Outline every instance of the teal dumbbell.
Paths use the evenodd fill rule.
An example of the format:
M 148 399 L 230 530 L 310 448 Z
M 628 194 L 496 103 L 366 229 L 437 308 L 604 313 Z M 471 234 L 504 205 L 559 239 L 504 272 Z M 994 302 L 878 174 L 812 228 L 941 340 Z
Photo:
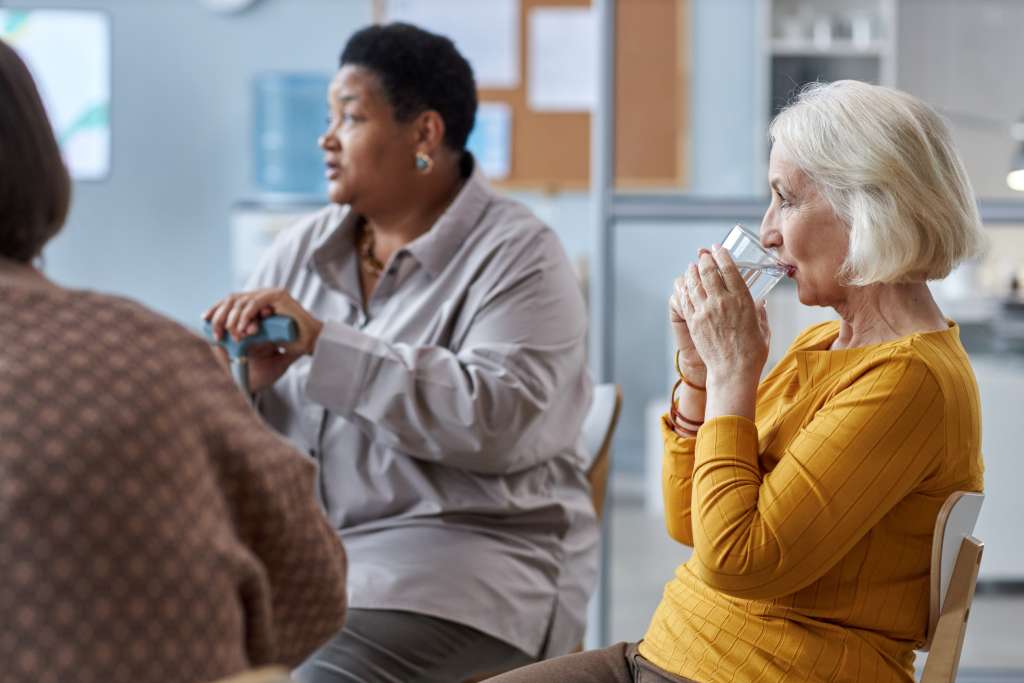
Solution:
M 280 315 L 273 315 L 261 320 L 259 330 L 254 334 L 244 337 L 237 341 L 227 332 L 223 333 L 221 339 L 216 343 L 226 349 L 232 359 L 246 357 L 250 347 L 261 344 L 268 343 L 281 344 L 293 342 L 297 339 L 297 327 L 293 318 Z M 204 323 L 204 331 L 211 340 L 213 339 L 213 332 L 211 323 L 208 321 Z
M 268 343 L 280 345 L 295 341 L 298 337 L 298 328 L 293 318 L 280 315 L 273 315 L 259 321 L 259 330 L 237 341 L 225 331 L 219 341 L 213 340 L 212 324 L 208 321 L 204 323 L 204 331 L 209 338 L 227 351 L 231 362 L 232 375 L 244 393 L 250 394 L 247 362 L 248 350 L 254 346 Z

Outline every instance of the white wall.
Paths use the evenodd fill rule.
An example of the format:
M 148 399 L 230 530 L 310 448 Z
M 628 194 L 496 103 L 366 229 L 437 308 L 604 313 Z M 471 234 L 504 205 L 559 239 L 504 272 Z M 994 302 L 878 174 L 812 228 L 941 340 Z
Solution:
M 690 95 L 692 129 L 691 134 L 690 192 L 705 195 L 746 196 L 755 191 L 766 194 L 767 183 L 760 177 L 755 155 L 759 145 L 767 146 L 767 135 L 762 126 L 760 113 L 768 105 L 759 98 L 765 89 L 761 83 L 760 40 L 757 0 L 691 0 L 692 42 L 692 91 Z

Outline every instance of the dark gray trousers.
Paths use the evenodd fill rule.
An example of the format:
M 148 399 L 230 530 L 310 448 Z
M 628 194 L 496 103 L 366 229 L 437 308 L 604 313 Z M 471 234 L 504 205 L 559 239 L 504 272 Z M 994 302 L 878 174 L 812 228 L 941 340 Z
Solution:
M 532 662 L 533 658 L 510 645 L 470 627 L 434 617 L 408 612 L 384 610 L 349 609 L 343 629 L 294 671 L 293 678 L 299 683 L 458 683 L 474 677 L 498 671 L 504 671 Z
M 621 642 L 608 648 L 569 655 L 541 662 L 489 679 L 487 683 L 696 683 L 691 680 L 677 676 L 662 670 L 639 655 L 636 643 Z

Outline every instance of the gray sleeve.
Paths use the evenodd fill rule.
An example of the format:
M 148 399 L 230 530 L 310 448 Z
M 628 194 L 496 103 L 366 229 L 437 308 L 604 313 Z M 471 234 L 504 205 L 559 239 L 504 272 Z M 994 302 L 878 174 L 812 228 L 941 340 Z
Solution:
M 525 469 L 573 447 L 590 393 L 590 382 L 585 369 L 585 312 L 579 287 L 555 235 L 547 230 L 502 249 L 490 265 L 496 280 L 472 316 L 468 331 L 456 351 L 441 347 L 388 343 L 342 324 L 327 322 L 316 347 L 305 393 L 312 400 L 354 422 L 375 441 L 413 456 L 481 473 L 500 474 Z

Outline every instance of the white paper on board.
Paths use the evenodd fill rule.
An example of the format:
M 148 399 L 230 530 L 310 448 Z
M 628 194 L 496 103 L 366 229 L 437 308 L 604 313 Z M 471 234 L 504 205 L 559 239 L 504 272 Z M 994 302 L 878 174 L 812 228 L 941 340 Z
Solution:
M 520 85 L 520 36 L 519 26 L 520 0 L 389 0 L 386 5 L 386 21 L 391 22 L 406 22 L 450 38 L 472 67 L 478 88 L 511 89 Z
M 532 110 L 552 112 L 593 111 L 597 100 L 597 46 L 596 15 L 590 7 L 541 7 L 531 10 L 528 19 L 528 92 L 527 97 L 528 105 Z

